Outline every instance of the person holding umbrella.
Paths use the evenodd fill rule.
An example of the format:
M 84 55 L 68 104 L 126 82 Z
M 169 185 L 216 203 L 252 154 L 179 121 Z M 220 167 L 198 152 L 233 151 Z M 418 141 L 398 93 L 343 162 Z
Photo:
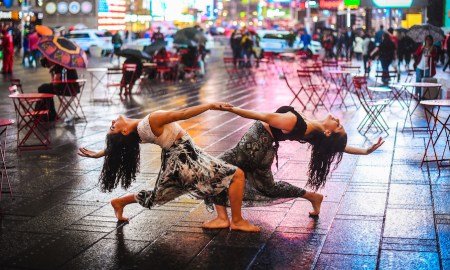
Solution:
M 84 69 L 87 65 L 87 60 L 85 52 L 78 47 L 75 43 L 63 37 L 49 36 L 43 36 L 40 40 L 37 47 L 44 56 L 40 61 L 42 66 L 48 68 L 51 75 L 51 82 L 42 84 L 38 89 L 38 93 L 50 93 L 58 95 L 65 95 L 69 96 L 78 94 L 80 91 L 80 87 L 77 81 L 78 79 L 78 75 L 76 69 Z M 55 121 L 57 117 L 53 99 L 49 99 L 47 103 L 49 107 L 49 121 Z M 66 90 L 70 88 L 70 92 Z
M 433 45 L 434 41 L 432 35 L 426 35 L 424 44 L 419 47 L 415 53 L 416 59 L 417 59 L 415 63 L 416 67 L 416 82 L 421 82 L 423 77 L 432 77 L 436 74 L 437 50 Z M 416 95 L 420 94 L 421 88 L 417 87 L 416 90 Z

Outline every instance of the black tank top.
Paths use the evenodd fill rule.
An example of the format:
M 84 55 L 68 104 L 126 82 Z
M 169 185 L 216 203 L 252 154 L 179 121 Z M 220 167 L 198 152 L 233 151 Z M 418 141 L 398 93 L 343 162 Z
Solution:
M 276 113 L 284 113 L 291 112 L 297 117 L 297 121 L 293 129 L 290 133 L 285 133 L 280 129 L 270 126 L 270 129 L 276 142 L 281 141 L 289 140 L 294 141 L 304 142 L 304 137 L 307 127 L 307 125 L 305 121 L 301 115 L 292 107 L 288 106 L 283 106 L 278 109 L 277 109 Z
M 276 165 L 278 169 L 278 153 L 277 153 L 279 146 L 279 141 L 284 141 L 286 140 L 297 141 L 305 144 L 304 137 L 307 128 L 307 124 L 303 118 L 293 107 L 289 106 L 283 106 L 277 109 L 276 113 L 283 113 L 292 112 L 297 117 L 297 121 L 295 125 L 293 130 L 289 133 L 283 133 L 281 129 L 275 128 L 271 126 L 270 127 L 275 143 L 274 147 L 276 160 Z

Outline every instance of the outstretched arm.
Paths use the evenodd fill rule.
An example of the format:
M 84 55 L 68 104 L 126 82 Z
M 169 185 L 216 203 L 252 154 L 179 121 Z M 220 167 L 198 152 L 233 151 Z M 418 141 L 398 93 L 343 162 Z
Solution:
M 231 107 L 225 109 L 229 111 L 245 118 L 263 121 L 271 126 L 279 129 L 286 130 L 290 131 L 295 125 L 297 121 L 297 117 L 291 113 L 274 113 L 260 112 L 249 110 L 244 109 L 237 107 Z
M 231 104 L 219 102 L 209 103 L 196 106 L 189 107 L 184 109 L 173 111 L 156 111 L 151 114 L 149 119 L 152 130 L 154 131 L 156 136 L 159 136 L 162 131 L 162 127 L 165 125 L 176 121 L 189 119 L 202 113 L 208 110 L 224 110 L 233 106 Z
M 384 140 L 380 137 L 377 142 L 371 146 L 367 148 L 361 148 L 350 146 L 347 145 L 344 151 L 344 152 L 348 154 L 361 155 L 366 155 L 370 154 L 380 147 L 384 142 Z
M 84 157 L 95 158 L 99 158 L 105 156 L 105 150 L 101 150 L 97 152 L 84 148 L 79 148 L 78 155 Z

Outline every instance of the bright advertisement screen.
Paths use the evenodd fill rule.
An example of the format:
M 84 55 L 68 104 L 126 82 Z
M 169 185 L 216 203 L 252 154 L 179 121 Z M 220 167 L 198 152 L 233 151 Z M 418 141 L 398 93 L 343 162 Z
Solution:
M 380 8 L 408 8 L 412 6 L 413 0 L 372 0 L 375 6 L 379 7 Z
M 172 21 L 176 20 L 183 21 L 187 19 L 186 17 L 192 19 L 192 15 L 188 15 L 184 14 L 188 8 L 198 9 L 201 13 L 205 13 L 208 10 L 212 10 L 214 0 L 151 0 L 151 15 L 154 17 L 164 17 L 168 21 Z

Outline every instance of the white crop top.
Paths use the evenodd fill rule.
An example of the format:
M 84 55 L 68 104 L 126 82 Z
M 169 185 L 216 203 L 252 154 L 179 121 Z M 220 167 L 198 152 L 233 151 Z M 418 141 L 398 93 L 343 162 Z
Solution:
M 167 149 L 172 146 L 175 141 L 178 134 L 183 130 L 178 124 L 174 122 L 164 125 L 162 134 L 158 137 L 154 135 L 151 129 L 149 122 L 149 114 L 145 118 L 140 121 L 137 127 L 138 134 L 140 138 L 142 143 L 151 143 L 159 145 L 162 149 Z

